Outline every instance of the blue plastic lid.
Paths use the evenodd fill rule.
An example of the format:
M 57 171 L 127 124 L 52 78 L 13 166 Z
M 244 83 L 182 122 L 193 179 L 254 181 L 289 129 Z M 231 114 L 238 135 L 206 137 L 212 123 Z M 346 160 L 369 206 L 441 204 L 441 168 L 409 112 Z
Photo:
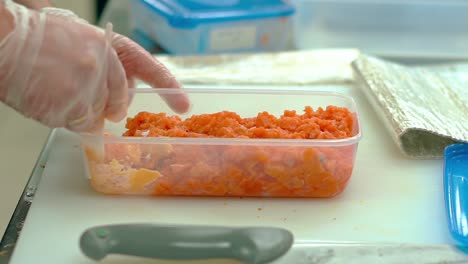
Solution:
M 293 5 L 288 3 L 284 0 L 139 0 L 166 18 L 171 26 L 179 28 L 192 28 L 201 23 L 219 22 L 226 21 L 254 19 L 274 17 L 284 16 L 288 16 L 293 14 L 295 10 Z
M 453 238 L 459 243 L 464 246 L 468 245 L 468 143 L 461 143 L 449 146 L 445 149 L 444 162 L 444 181 L 445 201 L 449 226 L 449 230 Z

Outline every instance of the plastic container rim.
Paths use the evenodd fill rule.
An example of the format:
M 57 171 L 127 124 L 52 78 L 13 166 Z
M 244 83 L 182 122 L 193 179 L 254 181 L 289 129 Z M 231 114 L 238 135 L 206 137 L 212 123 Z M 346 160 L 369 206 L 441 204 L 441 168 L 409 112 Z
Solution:
M 79 133 L 83 139 L 100 138 L 100 142 L 107 143 L 138 144 L 152 144 L 195 145 L 244 145 L 267 146 L 314 146 L 321 147 L 346 146 L 358 143 L 362 137 L 362 131 L 359 113 L 355 101 L 351 96 L 336 92 L 299 90 L 289 90 L 249 89 L 193 88 L 173 89 L 175 88 L 134 88 L 129 90 L 129 95 L 134 94 L 157 94 L 161 95 L 188 94 L 256 94 L 283 95 L 309 95 L 338 97 L 349 101 L 350 105 L 348 109 L 356 114 L 356 122 L 358 129 L 356 135 L 345 139 L 258 139 L 222 138 L 190 138 L 168 137 L 125 137 L 121 136 L 109 137 L 102 135 L 83 133 Z
M 294 15 L 295 11 L 295 5 L 285 2 L 283 7 L 278 10 L 272 11 L 267 8 L 266 11 L 256 14 L 246 15 L 244 11 L 240 10 L 229 11 L 223 10 L 221 15 L 208 17 L 201 17 L 198 15 L 175 15 L 168 13 L 167 7 L 161 9 L 157 7 L 158 3 L 157 0 L 138 0 L 140 4 L 144 5 L 154 12 L 163 17 L 169 24 L 171 26 L 175 28 L 186 29 L 191 29 L 203 24 L 212 24 L 237 21 L 249 21 L 275 18 L 280 17 L 290 17 Z

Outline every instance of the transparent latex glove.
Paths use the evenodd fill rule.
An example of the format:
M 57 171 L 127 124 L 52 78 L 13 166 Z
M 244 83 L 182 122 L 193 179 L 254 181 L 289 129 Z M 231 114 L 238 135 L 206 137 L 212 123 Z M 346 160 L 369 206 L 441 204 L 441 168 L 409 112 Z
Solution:
M 105 32 L 93 26 L 59 17 L 30 10 L 9 0 L 0 1 L 4 14 L 0 19 L 2 25 L 12 26 L 9 33 L 0 40 L 0 100 L 27 117 L 34 119 L 50 127 L 64 127 L 76 132 L 90 132 L 100 129 L 105 118 L 114 121 L 119 121 L 125 117 L 128 98 L 128 86 L 125 71 L 115 51 L 111 46 L 112 34 L 109 30 Z
M 134 83 L 135 79 L 139 79 L 154 88 L 171 88 L 180 89 L 181 85 L 174 76 L 170 73 L 168 69 L 143 48 L 133 41 L 126 37 L 114 32 L 112 40 L 112 46 L 116 52 L 124 68 L 130 88 L 134 88 Z M 163 96 L 165 100 L 174 111 L 179 113 L 183 113 L 189 110 L 190 104 L 188 97 L 182 92 Z M 41 8 L 40 11 L 47 14 L 65 18 L 71 21 L 82 23 L 88 23 L 86 20 L 82 19 L 70 10 L 51 7 Z

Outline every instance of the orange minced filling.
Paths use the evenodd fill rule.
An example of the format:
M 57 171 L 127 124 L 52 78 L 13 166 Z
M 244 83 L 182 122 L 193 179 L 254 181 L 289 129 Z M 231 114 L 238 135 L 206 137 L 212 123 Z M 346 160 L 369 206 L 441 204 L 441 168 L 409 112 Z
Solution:
M 143 144 L 126 144 L 110 143 L 105 145 L 105 161 L 100 163 L 95 161 L 87 148 L 91 174 L 91 182 L 96 189 L 108 193 L 203 196 L 255 196 L 278 197 L 331 197 L 341 192 L 345 187 L 352 173 L 356 147 L 352 145 L 333 147 L 310 147 L 302 145 L 278 145 L 244 144 L 234 145 L 222 143 L 218 144 L 169 144 L 165 143 Z M 241 138 L 264 139 L 301 139 L 305 140 L 324 139 L 345 139 L 353 136 L 355 117 L 348 109 L 329 105 L 326 109 L 319 108 L 315 111 L 310 107 L 305 107 L 304 113 L 299 114 L 295 111 L 285 110 L 283 115 L 277 117 L 267 112 L 261 112 L 255 117 L 243 118 L 234 112 L 225 111 L 209 114 L 194 115 L 184 120 L 177 116 L 170 116 L 165 113 L 140 112 L 136 116 L 127 119 L 125 137 L 171 137 L 194 138 Z
M 194 115 L 186 120 L 181 120 L 180 116 L 169 116 L 165 113 L 158 113 L 140 112 L 133 118 L 128 118 L 126 127 L 128 131 L 124 133 L 124 136 L 147 136 L 184 137 L 197 138 L 202 137 L 225 138 L 259 138 L 282 139 L 342 139 L 352 136 L 352 131 L 354 120 L 352 115 L 347 109 L 334 106 L 330 106 L 325 109 L 320 108 L 315 112 L 310 106 L 305 108 L 304 112 L 301 116 L 294 111 L 286 110 L 282 116 L 277 117 L 267 112 L 261 112 L 256 117 L 248 118 L 242 118 L 234 112 L 225 111 L 211 114 Z

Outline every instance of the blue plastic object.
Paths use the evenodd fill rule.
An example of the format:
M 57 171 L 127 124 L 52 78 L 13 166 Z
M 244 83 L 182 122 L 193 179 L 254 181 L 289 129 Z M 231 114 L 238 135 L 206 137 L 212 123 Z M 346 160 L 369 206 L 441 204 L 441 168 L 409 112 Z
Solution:
M 449 226 L 449 230 L 452 236 L 461 246 L 468 246 L 468 143 L 462 143 L 449 146 L 445 149 L 444 166 L 444 181 L 445 201 Z
M 167 19 L 168 23 L 173 27 L 180 28 L 193 28 L 200 24 L 218 22 L 245 20 L 249 20 L 274 17 L 289 16 L 293 14 L 295 10 L 293 5 L 281 0 L 139 0 L 144 3 L 151 9 L 155 11 Z

